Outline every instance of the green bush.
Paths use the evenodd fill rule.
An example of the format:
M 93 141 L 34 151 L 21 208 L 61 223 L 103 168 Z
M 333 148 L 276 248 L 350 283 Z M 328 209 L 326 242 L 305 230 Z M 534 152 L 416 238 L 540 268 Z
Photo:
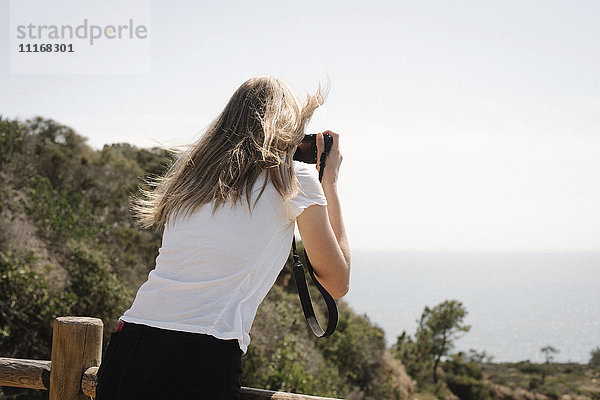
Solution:
M 590 353 L 591 357 L 588 364 L 591 367 L 597 368 L 600 367 L 600 347 L 595 347 Z
M 98 224 L 94 224 L 94 216 L 90 205 L 82 192 L 69 193 L 64 189 L 56 190 L 47 178 L 43 177 L 35 177 L 31 179 L 29 188 L 30 202 L 28 206 L 28 211 L 30 215 L 34 216 L 43 227 L 49 237 L 57 236 L 66 237 L 92 237 L 100 232 Z
M 25 259 L 17 260 L 10 252 L 0 251 L 0 356 L 5 357 L 36 359 L 50 359 L 51 323 L 57 316 L 67 315 L 71 306 L 74 302 L 74 298 L 66 294 L 54 295 L 50 293 L 45 275 L 53 268 L 49 265 L 40 265 L 39 260 L 31 251 Z
M 442 366 L 445 372 L 452 375 L 462 375 L 470 377 L 479 380 L 483 379 L 483 372 L 478 364 L 472 361 L 466 361 L 464 353 L 460 352 L 460 353 L 452 355 L 449 360 L 443 363 Z
M 4 119 L 0 114 L 0 166 L 6 163 L 10 163 L 13 159 L 13 155 L 21 151 L 24 139 L 22 126 L 16 121 L 11 121 Z
M 492 394 L 487 384 L 479 379 L 464 375 L 446 375 L 445 381 L 450 391 L 462 400 L 484 400 L 493 399 Z
M 273 390 L 292 390 L 299 393 L 336 397 L 344 397 L 349 386 L 340 375 L 336 366 L 324 358 L 314 346 L 314 340 L 308 331 L 297 302 L 297 295 L 285 292 L 280 286 L 274 286 L 259 308 L 251 333 L 252 340 L 247 353 L 243 358 L 243 368 L 242 385 Z
M 317 346 L 325 358 L 337 366 L 351 384 L 364 388 L 374 377 L 377 372 L 377 368 L 381 361 L 382 354 L 385 348 L 384 332 L 379 328 L 372 325 L 366 316 L 358 316 L 347 310 L 340 313 L 338 322 L 337 333 L 328 338 L 317 341 Z
M 118 318 L 129 306 L 133 299 L 133 293 L 120 282 L 108 263 L 105 256 L 99 251 L 82 241 L 70 240 L 67 244 L 67 248 L 70 262 L 66 267 L 70 283 L 66 290 L 77 300 L 70 310 L 71 315 L 101 318 L 105 324 L 105 334 L 110 333 Z
M 523 373 L 534 374 L 540 374 L 544 373 L 544 366 L 539 364 L 535 364 L 528 361 L 523 361 L 516 364 L 515 363 L 515 368 L 519 371 Z

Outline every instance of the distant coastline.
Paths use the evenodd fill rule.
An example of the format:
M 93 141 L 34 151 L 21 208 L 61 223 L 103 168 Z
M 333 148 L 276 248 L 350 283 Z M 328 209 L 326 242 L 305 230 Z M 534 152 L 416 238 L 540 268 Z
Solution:
M 391 251 L 354 251 L 351 289 L 345 299 L 356 312 L 367 314 L 371 320 L 384 329 L 388 344 L 392 344 L 403 330 L 414 334 L 416 322 L 425 305 L 432 306 L 446 299 L 457 299 L 463 302 L 468 312 L 466 323 L 472 325 L 471 331 L 457 341 L 456 351 L 474 349 L 491 354 L 496 362 L 543 361 L 540 348 L 549 344 L 559 349 L 554 361 L 586 363 L 593 347 L 600 346 L 600 320 L 596 317 L 600 306 L 600 251 L 509 252 Z

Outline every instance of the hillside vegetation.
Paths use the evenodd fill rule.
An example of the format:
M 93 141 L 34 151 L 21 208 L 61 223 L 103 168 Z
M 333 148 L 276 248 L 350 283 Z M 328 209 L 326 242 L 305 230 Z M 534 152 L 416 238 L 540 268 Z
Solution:
M 68 127 L 40 117 L 25 121 L 7 120 L 0 117 L 0 308 L 0 357 L 10 357 L 49 360 L 53 319 L 58 316 L 94 316 L 104 321 L 104 349 L 118 318 L 131 304 L 136 292 L 154 266 L 161 240 L 160 232 L 135 228 L 129 212 L 130 196 L 138 191 L 144 176 L 162 174 L 172 161 L 172 154 L 162 149 L 140 149 L 125 143 L 106 145 L 101 151 L 86 146 L 86 140 Z M 488 400 L 600 400 L 600 348 L 593 349 L 589 365 L 551 363 L 552 354 L 558 350 L 548 345 L 541 350 L 547 357 L 547 363 L 492 363 L 488 355 L 472 350 L 467 354 L 453 352 L 454 340 L 469 332 L 470 326 L 465 324 L 466 307 L 456 300 L 447 300 L 435 306 L 425 308 L 412 335 L 402 332 L 391 349 L 386 349 L 384 333 L 366 317 L 354 313 L 343 300 L 338 301 L 340 314 L 337 332 L 331 338 L 317 339 L 312 336 L 304 319 L 292 277 L 289 259 L 272 289 L 259 308 L 251 333 L 252 341 L 243 361 L 242 385 L 251 387 L 349 399 Z M 48 392 L 14 388 L 0 388 L 0 399 L 45 399 Z M 325 305 L 317 301 L 317 313 L 325 315 Z M 314 287 L 312 299 L 320 299 Z
M 540 351 L 546 359 L 545 363 L 539 364 L 526 361 L 515 363 L 491 363 L 493 357 L 485 353 L 472 349 L 467 353 L 463 352 L 453 353 L 455 340 L 468 332 L 471 327 L 463 323 L 468 312 L 461 302 L 454 300 L 447 300 L 431 308 L 426 306 L 419 320 L 414 335 L 410 335 L 405 331 L 397 337 L 397 341 L 392 347 L 393 354 L 403 364 L 408 374 L 416 380 L 415 397 L 420 400 L 446 399 L 451 400 L 600 400 L 600 348 L 592 349 L 590 362 L 586 365 L 570 363 L 560 364 L 552 362 L 554 355 L 560 351 L 549 345 L 541 347 Z
M 104 321 L 104 348 L 118 317 L 130 306 L 136 291 L 153 268 L 161 238 L 160 232 L 137 229 L 129 215 L 130 195 L 137 192 L 144 176 L 162 173 L 172 160 L 171 154 L 161 149 L 140 149 L 125 143 L 104 146 L 103 150 L 95 150 L 86 145 L 86 139 L 71 129 L 52 120 L 39 117 L 25 121 L 3 119 L 0 115 L 0 303 L 0 356 L 50 360 L 51 323 L 56 316 L 94 316 Z M 259 310 L 251 333 L 252 343 L 244 358 L 243 386 L 352 399 L 412 399 L 412 384 L 399 361 L 386 349 L 383 331 L 364 316 L 356 315 L 344 301 L 339 301 L 340 317 L 338 330 L 332 337 L 318 340 L 308 331 L 287 265 Z M 0 399 L 47 399 L 47 392 L 13 388 L 0 388 Z

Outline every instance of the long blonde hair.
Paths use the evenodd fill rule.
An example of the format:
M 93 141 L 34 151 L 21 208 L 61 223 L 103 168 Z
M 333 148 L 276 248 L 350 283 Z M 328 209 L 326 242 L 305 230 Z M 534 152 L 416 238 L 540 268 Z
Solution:
M 297 182 L 293 168 L 293 152 L 304 136 L 304 130 L 315 109 L 322 105 L 328 92 L 320 86 L 314 96 L 308 94 L 305 103 L 301 103 L 289 85 L 280 79 L 269 77 L 256 77 L 245 82 L 237 89 L 220 115 L 213 121 L 199 140 L 178 153 L 177 157 L 164 176 L 145 179 L 150 186 L 150 190 L 141 189 L 141 196 L 132 199 L 132 213 L 142 227 L 162 226 L 182 213 L 189 214 L 206 203 L 214 201 L 212 213 L 227 202 L 243 204 L 244 194 L 250 211 L 252 189 L 261 173 L 266 172 L 266 178 L 256 201 L 260 198 L 269 181 L 285 200 L 297 192 Z

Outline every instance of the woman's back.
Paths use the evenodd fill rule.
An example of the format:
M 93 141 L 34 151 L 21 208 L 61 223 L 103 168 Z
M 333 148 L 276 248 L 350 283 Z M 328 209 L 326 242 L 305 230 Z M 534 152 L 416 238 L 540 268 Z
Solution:
M 327 131 L 334 139 L 321 185 L 314 166 L 292 161 L 297 148 L 305 136 L 304 129 L 314 111 L 324 100 L 320 90 L 302 104 L 288 84 L 274 77 L 257 77 L 244 82 L 235 92 L 221 113 L 198 141 L 179 154 L 166 173 L 149 181 L 151 188 L 133 201 L 134 215 L 143 227 L 164 227 L 162 247 L 147 281 L 141 286 L 131 307 L 124 313 L 111 338 L 98 372 L 97 400 L 120 399 L 240 399 L 241 357 L 250 342 L 249 332 L 258 307 L 275 281 L 288 256 L 296 221 L 317 278 L 330 293 L 338 298 L 346 293 L 349 282 L 349 252 L 336 185 L 341 156 L 337 134 Z M 319 132 L 316 143 L 319 153 L 323 151 L 323 135 Z
M 212 203 L 207 203 L 188 216 L 180 216 L 166 225 L 163 235 L 162 247 L 156 260 L 156 268 L 150 272 L 147 282 L 142 285 L 131 308 L 125 312 L 121 320 L 167 329 L 209 334 L 221 339 L 237 339 L 244 354 L 250 341 L 249 332 L 258 306 L 274 283 L 288 256 L 294 229 L 294 220 L 303 209 L 314 204 L 326 205 L 326 201 L 314 167 L 294 161 L 295 173 L 298 179 L 300 192 L 290 200 L 285 202 L 272 185 L 268 184 L 250 214 L 247 205 L 224 205 L 212 213 Z M 251 204 L 255 201 L 262 188 L 264 180 L 264 174 L 257 182 L 252 191 Z

